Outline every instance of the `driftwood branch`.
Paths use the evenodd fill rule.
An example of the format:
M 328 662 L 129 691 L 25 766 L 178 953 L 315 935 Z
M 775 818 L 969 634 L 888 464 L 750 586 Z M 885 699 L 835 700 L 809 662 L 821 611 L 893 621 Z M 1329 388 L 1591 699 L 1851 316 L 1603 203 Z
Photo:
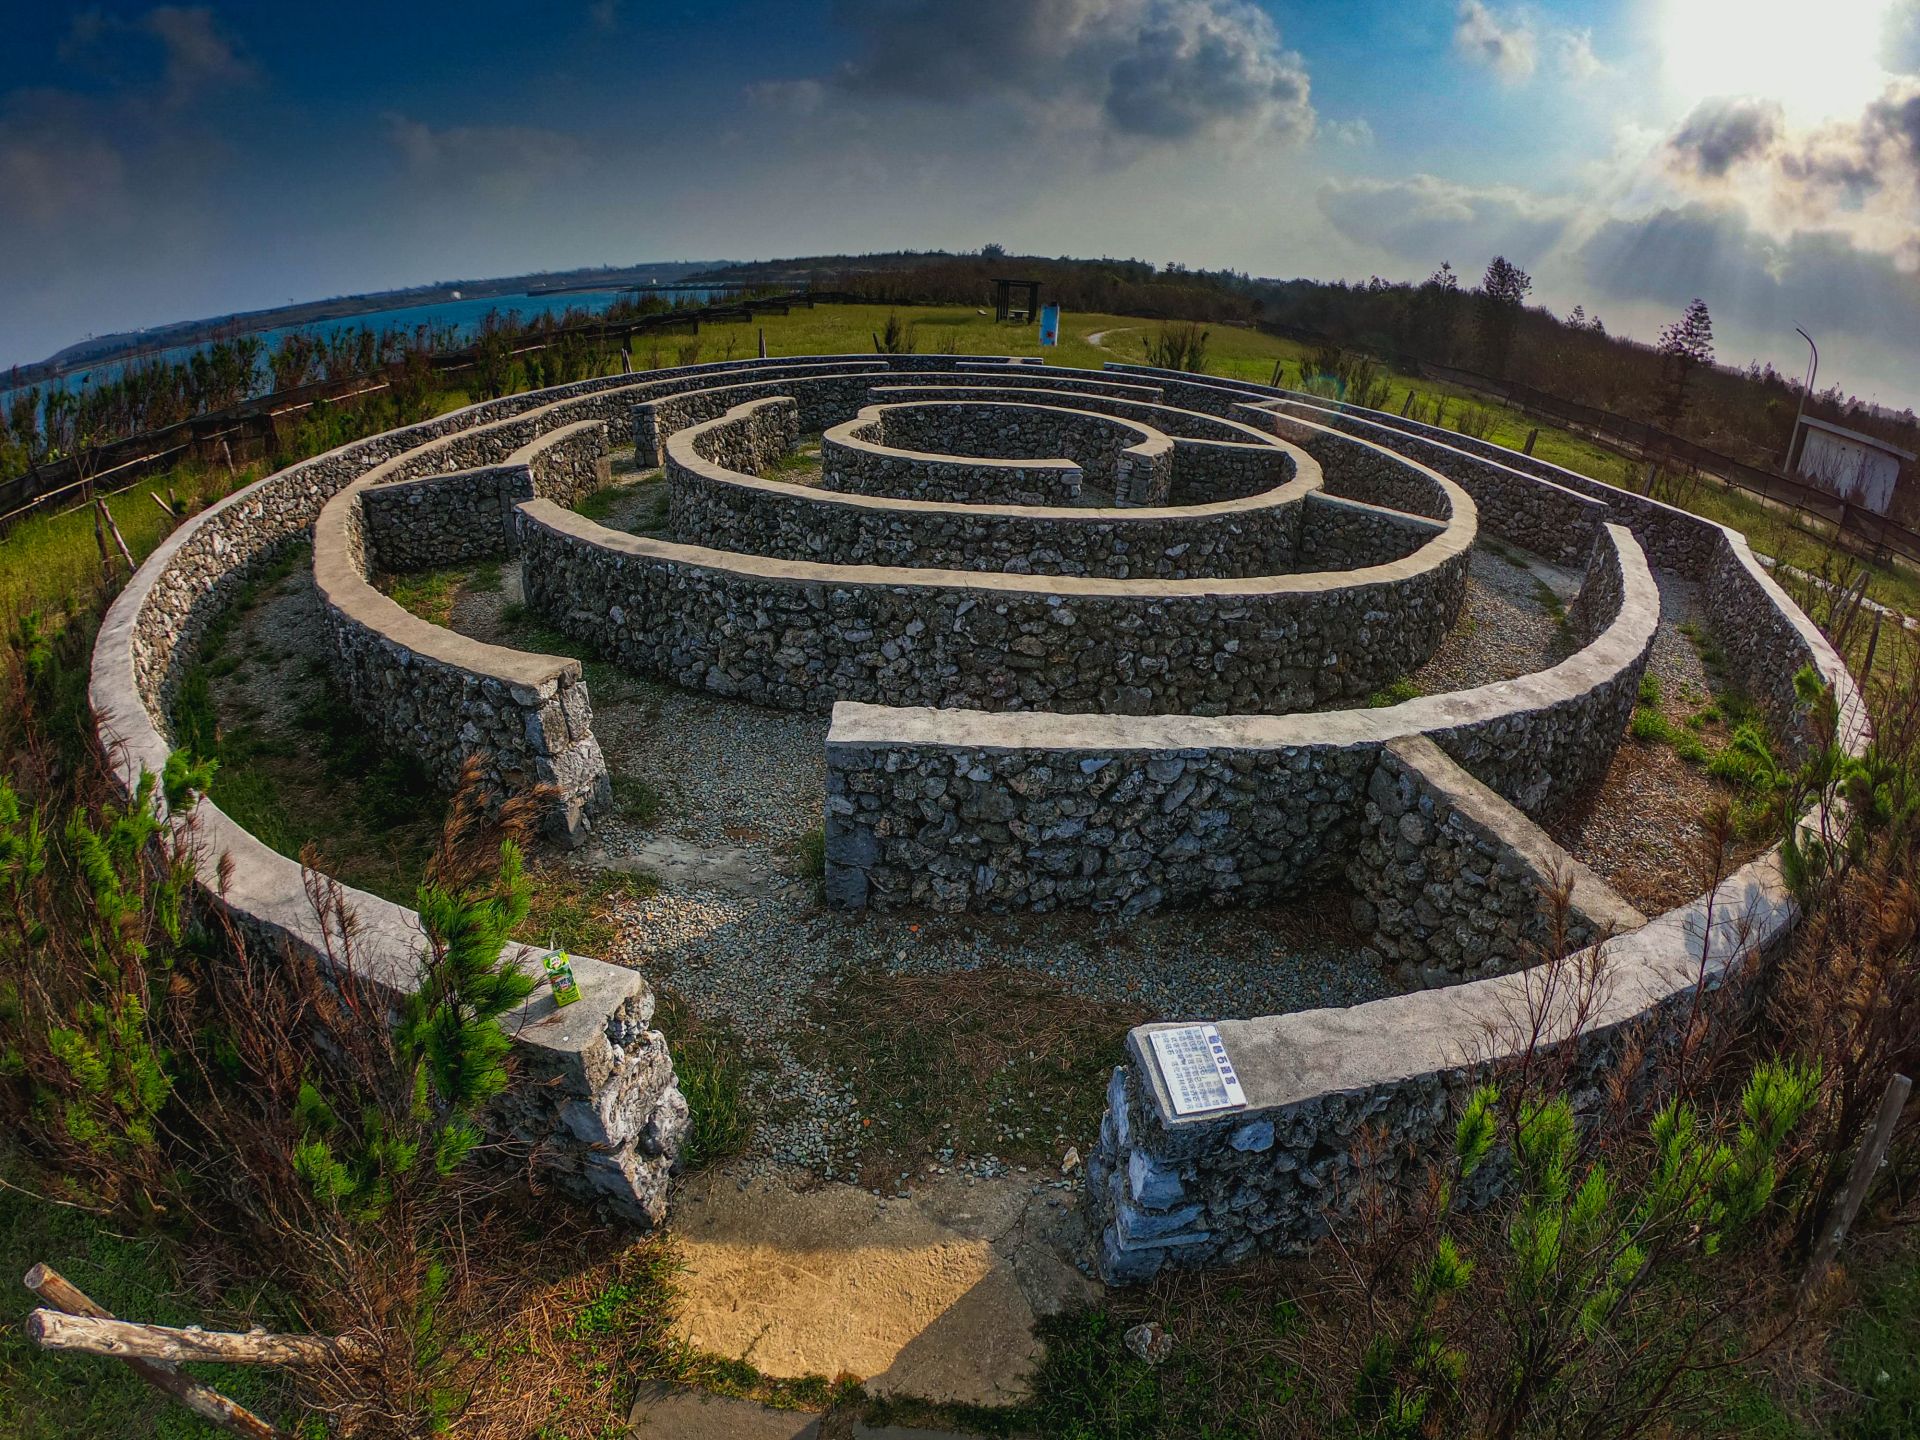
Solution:
M 139 1377 L 212 1424 L 246 1440 L 289 1440 L 285 1433 L 257 1415 L 210 1388 L 164 1364 L 132 1358 L 126 1362 Z M 104 1320 L 115 1318 L 51 1267 L 37 1263 L 23 1278 L 27 1288 L 56 1309 L 78 1316 Z
M 1873 1127 L 1858 1150 L 1837 1208 L 1818 1238 L 1801 1289 L 1803 1297 L 1813 1291 L 1832 1264 L 1867 1195 L 1886 1154 L 1914 1083 L 1908 1077 L 1897 1073 L 1890 1078 Z
M 27 1335 L 44 1348 L 76 1351 L 122 1359 L 139 1359 L 172 1364 L 199 1361 L 276 1366 L 316 1366 L 351 1357 L 359 1352 L 354 1343 L 322 1336 L 216 1332 L 73 1315 L 45 1308 L 31 1311 L 26 1322 Z

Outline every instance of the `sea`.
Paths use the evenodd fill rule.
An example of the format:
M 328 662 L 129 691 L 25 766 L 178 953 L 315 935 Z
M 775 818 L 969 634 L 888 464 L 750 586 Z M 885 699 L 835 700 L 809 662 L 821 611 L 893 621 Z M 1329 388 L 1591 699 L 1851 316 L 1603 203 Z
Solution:
M 646 292 L 632 289 L 611 289 L 512 294 L 444 300 L 366 312 L 306 324 L 234 332 L 256 334 L 263 340 L 262 363 L 284 335 L 303 331 L 324 338 L 340 332 L 367 329 L 376 333 L 396 329 L 410 333 L 421 327 L 453 329 L 456 346 L 475 338 L 489 313 L 514 314 L 526 321 L 573 310 L 598 315 L 622 298 Z M 43 394 L 53 388 L 73 389 L 117 376 L 124 367 L 158 359 L 180 361 L 203 347 L 204 341 L 111 360 L 38 384 Z M 723 292 L 677 288 L 660 290 L 667 299 L 704 303 Z M 0 374 L 0 404 L 11 391 L 4 374 Z

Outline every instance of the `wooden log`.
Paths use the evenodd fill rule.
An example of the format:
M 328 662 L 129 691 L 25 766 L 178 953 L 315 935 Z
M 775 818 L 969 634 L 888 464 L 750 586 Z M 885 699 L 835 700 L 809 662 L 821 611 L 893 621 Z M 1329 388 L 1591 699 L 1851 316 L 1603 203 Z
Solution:
M 94 504 L 94 533 L 101 561 L 103 577 L 110 586 L 113 577 L 113 569 L 111 556 L 98 503 Z
M 180 518 L 175 509 L 156 492 L 149 490 L 148 494 L 156 505 L 170 521 L 176 521 Z
M 135 1374 L 212 1424 L 247 1440 L 290 1440 L 282 1430 L 214 1390 L 164 1364 L 132 1358 L 126 1362 Z M 74 1315 L 100 1319 L 115 1318 L 65 1278 L 45 1264 L 36 1264 L 24 1276 L 25 1287 L 55 1308 Z
M 351 1342 L 313 1335 L 280 1335 L 259 1331 L 243 1334 L 164 1326 L 72 1315 L 43 1307 L 28 1314 L 27 1335 L 43 1348 L 76 1351 L 122 1359 L 141 1359 L 172 1364 L 197 1361 L 278 1366 L 322 1365 L 359 1353 Z
M 103 497 L 94 501 L 98 517 L 103 522 L 111 536 L 121 558 L 126 565 L 130 576 L 137 568 L 130 551 Z
M 1913 1086 L 1910 1078 L 1897 1073 L 1891 1077 L 1872 1128 L 1856 1155 L 1836 1210 L 1817 1241 L 1800 1291 L 1803 1297 L 1812 1292 L 1833 1262 L 1869 1191 L 1890 1144 Z

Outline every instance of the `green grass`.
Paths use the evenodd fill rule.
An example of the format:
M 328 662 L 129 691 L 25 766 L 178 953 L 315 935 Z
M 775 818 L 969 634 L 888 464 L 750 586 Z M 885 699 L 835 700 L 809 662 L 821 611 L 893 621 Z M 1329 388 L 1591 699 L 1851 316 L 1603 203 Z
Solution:
M 651 828 L 660 813 L 661 797 L 658 788 L 638 777 L 628 774 L 620 774 L 613 777 L 611 784 L 615 806 L 621 818 L 628 823 L 642 829 Z
M 24 1336 L 20 1322 L 38 1302 L 18 1281 L 32 1264 L 45 1261 L 102 1306 L 121 1318 L 162 1324 L 226 1326 L 239 1320 L 190 1294 L 179 1273 L 175 1253 L 164 1239 L 138 1237 L 87 1213 L 0 1186 L 0 1274 L 5 1277 L 6 1304 L 0 1310 L 0 1435 L 9 1440 L 68 1440 L 77 1436 L 113 1437 L 117 1440 L 209 1440 L 223 1434 L 143 1383 L 120 1360 L 41 1351 Z M 185 1368 L 194 1376 L 270 1420 L 292 1420 L 287 1391 L 271 1370 L 253 1367 L 191 1365 Z M 27 1169 L 0 1154 L 0 1178 L 31 1190 Z M 283 1317 L 262 1316 L 270 1324 Z
M 1402 677 L 1378 689 L 1367 698 L 1366 705 L 1371 708 L 1383 708 L 1403 703 L 1419 697 L 1425 693 L 1418 682 L 1409 677 Z
M 1004 968 L 913 976 L 871 967 L 822 985 L 809 999 L 811 1030 L 802 1038 L 821 1062 L 831 1066 L 853 1093 L 865 1123 L 857 1135 L 862 1184 L 893 1187 L 931 1162 L 986 1156 L 1055 1173 L 1066 1148 L 1097 1132 L 1104 1103 L 1104 1082 L 1139 1011 L 1076 997 L 1043 978 Z
M 450 626 L 454 601 L 467 577 L 464 566 L 405 574 L 391 579 L 387 587 L 388 596 L 411 613 L 428 622 L 443 627 Z M 494 566 L 495 590 L 499 586 L 498 567 Z
M 516 935 L 526 943 L 561 948 L 571 953 L 604 958 L 617 941 L 617 909 L 621 903 L 646 899 L 658 893 L 658 879 L 647 873 L 596 869 L 585 872 L 559 863 L 537 867 L 528 917 Z
M 1893 1254 L 1867 1272 L 1866 1284 L 1833 1346 L 1834 1365 L 1845 1388 L 1861 1397 L 1858 1408 L 1834 1426 L 1835 1435 L 1857 1440 L 1920 1436 L 1920 1287 L 1920 1243 L 1910 1230 Z
M 40 515 L 25 519 L 0 538 L 0 616 L 37 608 L 61 613 L 100 582 L 101 564 L 93 530 L 93 509 L 88 506 L 67 513 Z M 191 513 L 258 477 L 264 467 L 249 465 L 230 478 L 225 468 L 196 464 L 181 466 L 107 499 L 107 506 L 137 562 L 144 560 L 176 525 L 153 500 L 171 489 Z M 116 575 L 124 579 L 124 568 L 115 557 Z
M 662 987 L 654 1025 L 667 1036 L 679 1086 L 689 1105 L 690 1125 L 680 1153 L 683 1169 L 693 1173 L 743 1153 L 754 1128 L 748 1098 L 749 1072 L 754 1068 L 737 1036 L 728 1027 L 699 1020 L 674 991 Z

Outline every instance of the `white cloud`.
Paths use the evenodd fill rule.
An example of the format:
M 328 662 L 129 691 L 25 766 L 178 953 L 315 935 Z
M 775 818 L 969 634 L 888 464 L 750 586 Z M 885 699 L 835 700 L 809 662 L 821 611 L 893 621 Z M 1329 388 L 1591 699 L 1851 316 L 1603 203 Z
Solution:
M 1376 138 L 1370 123 L 1363 117 L 1357 117 L 1350 120 L 1322 121 L 1319 126 L 1319 134 L 1337 144 L 1359 148 L 1366 148 L 1374 145 Z
M 1200 141 L 1305 140 L 1316 128 L 1308 71 L 1301 57 L 1285 48 L 1270 16 L 1245 0 L 868 0 L 842 0 L 836 15 L 859 37 L 857 54 L 830 77 L 820 77 L 822 108 L 839 99 L 842 114 L 870 113 L 874 100 L 922 109 L 971 109 L 1032 131 L 1047 145 L 1092 140 L 1124 154 Z M 751 98 L 792 107 L 813 98 L 788 81 L 752 88 Z
M 1430 268 L 1443 259 L 1453 260 L 1464 275 L 1489 257 L 1501 252 L 1526 268 L 1560 243 L 1579 214 L 1578 204 L 1507 186 L 1475 187 L 1423 174 L 1397 179 L 1326 180 L 1317 189 L 1320 210 L 1352 243 L 1375 246 L 1416 267 Z
M 1522 16 L 1497 14 L 1480 0 L 1460 0 L 1454 33 L 1454 46 L 1471 61 L 1488 66 L 1506 81 L 1521 81 L 1531 78 L 1538 64 L 1538 41 L 1531 22 Z

